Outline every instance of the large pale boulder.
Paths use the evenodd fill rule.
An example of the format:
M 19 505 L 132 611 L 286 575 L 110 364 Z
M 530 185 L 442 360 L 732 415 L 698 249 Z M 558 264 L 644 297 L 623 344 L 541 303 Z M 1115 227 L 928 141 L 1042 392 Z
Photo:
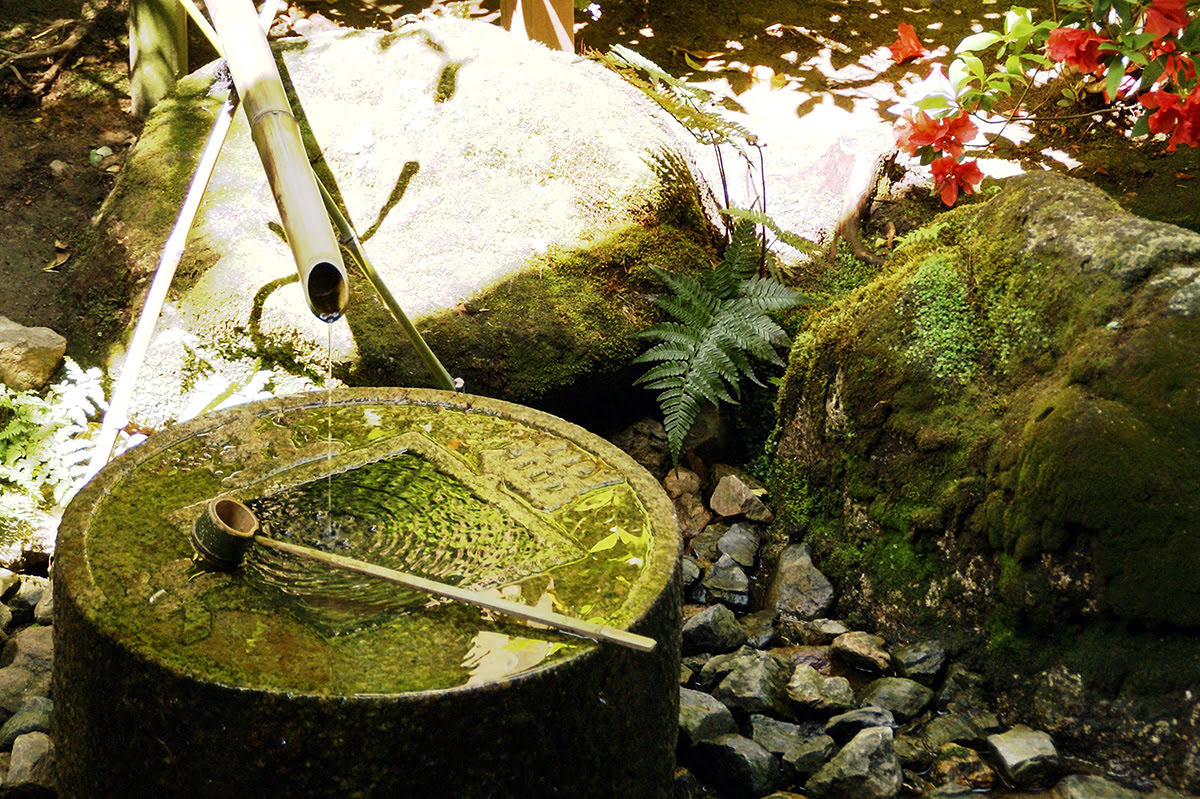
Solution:
M 376 269 L 452 374 L 465 379 L 467 390 L 530 402 L 618 372 L 638 349 L 631 334 L 648 321 L 649 295 L 659 290 L 647 267 L 692 269 L 710 259 L 709 223 L 676 124 L 614 73 L 585 59 L 514 39 L 497 26 L 444 18 L 407 26 L 396 32 L 344 31 L 276 43 L 276 53 L 316 171 L 347 210 Z M 240 112 L 195 224 L 135 402 L 137 414 L 152 423 L 179 416 L 188 405 L 177 386 L 218 394 L 262 365 L 318 382 L 326 369 L 328 334 L 336 376 L 351 383 L 428 384 L 429 379 L 365 279 L 352 270 L 352 299 L 347 316 L 330 330 L 307 312 L 260 163 Z M 132 321 L 123 309 L 145 289 L 224 89 L 210 91 L 212 65 L 182 80 L 175 95 L 153 113 L 100 220 L 101 244 L 77 278 L 80 312 L 98 350 Z M 301 383 L 277 376 L 274 389 L 295 390 Z

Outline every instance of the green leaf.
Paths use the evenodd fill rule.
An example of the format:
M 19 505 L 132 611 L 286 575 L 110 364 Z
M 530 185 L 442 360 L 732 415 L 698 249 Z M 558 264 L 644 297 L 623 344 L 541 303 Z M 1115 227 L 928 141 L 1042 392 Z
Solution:
M 1118 59 L 1109 63 L 1108 71 L 1105 78 L 1105 90 L 1107 98 L 1110 102 L 1116 98 L 1118 89 L 1121 81 L 1124 76 L 1124 71 L 1123 66 Z
M 1135 138 L 1150 135 L 1148 120 L 1151 112 L 1147 111 L 1140 116 L 1131 128 L 1130 135 Z
M 1162 74 L 1165 64 L 1165 59 L 1156 59 L 1146 65 L 1143 71 L 1141 81 L 1143 87 L 1149 87 L 1156 83 Z
M 990 47 L 998 42 L 1003 38 L 1000 34 L 990 31 L 986 31 L 965 37 L 959 44 L 955 50 L 955 54 L 978 51 Z

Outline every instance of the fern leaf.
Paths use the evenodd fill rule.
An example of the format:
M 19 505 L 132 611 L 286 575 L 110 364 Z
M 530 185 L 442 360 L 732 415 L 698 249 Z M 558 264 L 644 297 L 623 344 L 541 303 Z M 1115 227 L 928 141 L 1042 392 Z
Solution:
M 739 288 L 739 293 L 752 303 L 757 308 L 763 311 L 776 311 L 783 310 L 796 306 L 806 299 L 794 290 L 782 285 L 774 280 L 755 276 L 742 282 Z
M 758 211 L 734 208 L 724 208 L 720 213 L 737 219 L 746 220 L 765 227 L 772 232 L 779 241 L 802 252 L 811 253 L 817 253 L 822 251 L 818 244 L 798 234 L 785 230 L 771 217 Z
M 724 252 L 724 261 L 733 280 L 743 281 L 757 274 L 762 253 L 760 240 L 754 223 L 747 220 L 740 220 L 734 225 L 730 243 Z

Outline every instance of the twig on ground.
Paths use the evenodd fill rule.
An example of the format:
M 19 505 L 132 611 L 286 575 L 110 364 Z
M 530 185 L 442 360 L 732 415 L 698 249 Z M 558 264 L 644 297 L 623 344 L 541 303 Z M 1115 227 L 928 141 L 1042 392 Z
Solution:
M 80 12 L 80 19 L 68 37 L 61 43 L 47 47 L 28 50 L 7 57 L 0 65 L 0 69 L 9 68 L 13 70 L 22 84 L 36 90 L 40 93 L 46 90 L 59 73 L 67 55 L 89 34 L 98 16 L 112 4 L 113 0 L 86 0 Z M 34 87 L 22 78 L 15 67 L 16 62 L 40 59 L 56 55 L 61 57 L 50 68 L 43 79 Z M 39 37 L 51 31 L 43 31 Z

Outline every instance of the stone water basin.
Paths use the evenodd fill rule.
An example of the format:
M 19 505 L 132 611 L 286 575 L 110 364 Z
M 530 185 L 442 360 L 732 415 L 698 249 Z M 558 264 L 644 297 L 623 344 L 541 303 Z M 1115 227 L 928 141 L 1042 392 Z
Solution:
M 668 795 L 673 761 L 679 628 L 678 533 L 670 505 L 653 478 L 610 444 L 560 419 L 507 403 L 428 390 L 345 389 L 332 393 L 271 400 L 204 417 L 162 432 L 112 463 L 76 497 L 64 516 L 55 564 L 56 721 L 63 795 L 147 795 L 226 795 L 254 791 L 268 795 L 457 796 L 562 791 L 571 796 Z M 210 497 L 236 497 L 256 512 L 263 534 L 649 635 L 660 643 L 649 655 L 594 643 L 254 546 L 233 573 L 205 572 L 193 564 L 188 532 Z

